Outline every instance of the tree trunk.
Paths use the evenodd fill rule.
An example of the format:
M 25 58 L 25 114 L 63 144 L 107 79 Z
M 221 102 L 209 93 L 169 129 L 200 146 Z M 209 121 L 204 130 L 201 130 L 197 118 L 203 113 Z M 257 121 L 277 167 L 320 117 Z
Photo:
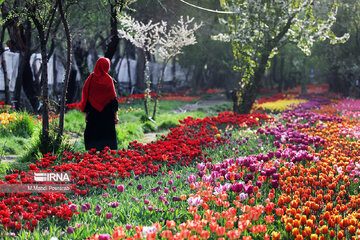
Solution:
M 34 15 L 32 19 L 36 28 L 37 28 L 40 43 L 42 62 L 41 67 L 42 75 L 41 73 L 41 77 L 42 99 L 42 133 L 41 142 L 43 146 L 49 146 L 49 108 L 48 85 L 48 79 L 47 64 L 48 60 L 47 49 L 46 47 L 47 43 L 44 27 Z M 48 31 L 50 30 L 49 28 Z
M 3 45 L 5 32 L 6 28 L 3 26 L 1 33 L 0 42 L 0 48 L 1 62 L 1 66 L 3 70 L 5 93 L 5 102 L 6 104 L 10 104 L 11 99 L 10 98 L 9 84 L 9 80 L 7 76 L 7 70 L 6 65 L 5 54 L 4 56 L 5 49 Z
M 197 64 L 195 68 L 194 81 L 195 84 L 194 91 L 200 90 L 202 85 L 203 85 L 203 72 L 204 64 Z
M 0 50 L 1 60 L 1 66 L 3 70 L 5 94 L 5 103 L 9 105 L 11 104 L 10 90 L 9 87 L 9 80 L 7 72 L 6 61 L 4 51 L 5 53 L 5 49 L 3 45 L 4 37 L 6 28 L 3 26 L 1 34 Z
M 21 98 L 22 82 L 23 70 L 25 66 L 24 60 L 23 53 L 20 52 L 19 55 L 19 61 L 18 74 L 16 79 L 15 88 L 15 94 L 14 99 L 15 97 L 15 108 L 18 110 L 20 110 L 22 106 L 21 105 Z
M 153 119 L 154 121 L 156 117 L 157 108 L 158 98 L 160 97 L 161 91 L 160 93 L 164 79 L 164 75 L 166 67 L 170 59 L 166 59 L 163 65 L 163 66 L 160 79 L 159 79 L 156 92 L 155 101 L 153 112 L 152 120 Z
M 282 92 L 284 85 L 284 80 L 285 82 L 284 75 L 284 70 L 285 58 L 283 55 L 281 58 L 280 67 L 280 71 L 279 82 L 278 91 L 279 93 Z
M 139 48 L 137 50 L 137 56 L 136 75 L 136 86 L 138 90 L 143 91 L 145 88 L 145 51 Z
M 15 86 L 15 106 L 17 110 L 21 109 L 21 91 L 23 86 L 24 85 L 24 90 L 28 97 L 31 97 L 27 93 L 28 87 L 27 89 L 28 84 L 24 84 L 24 81 L 28 83 L 33 81 L 33 76 L 31 71 L 31 75 L 27 70 L 25 73 L 25 69 L 31 69 L 29 60 L 31 55 L 31 23 L 28 19 L 25 23 L 25 34 L 8 34 L 11 36 L 11 40 L 18 42 L 20 46 L 15 49 L 19 49 L 19 60 L 18 73 Z M 20 32 L 19 27 L 14 22 L 13 26 L 8 26 L 9 33 Z
M 1 55 L 1 66 L 3 70 L 4 79 L 5 95 L 5 103 L 9 105 L 11 104 L 10 90 L 9 85 L 9 79 L 8 77 L 6 63 L 4 51 Z
M 254 75 L 250 82 L 250 84 L 248 84 L 242 89 L 233 91 L 232 95 L 233 103 L 233 111 L 236 113 L 243 114 L 247 114 L 251 112 L 252 106 L 256 99 L 258 93 L 261 80 L 265 72 L 267 63 L 269 56 L 269 54 L 264 54 L 261 58 L 258 66 L 254 71 Z M 240 98 L 240 105 L 239 103 L 239 96 Z
M 56 102 L 58 101 L 57 86 L 57 72 L 58 74 L 56 63 L 57 59 L 57 55 L 56 52 L 53 56 L 53 97 Z
M 88 76 L 90 75 L 90 72 L 87 63 L 87 58 L 89 54 L 89 52 L 82 47 L 80 41 L 77 41 L 74 45 L 73 50 L 74 48 L 74 56 L 77 66 L 79 70 L 81 82 L 83 84 Z
M 129 90 L 130 94 L 132 90 L 132 83 L 131 72 L 130 65 L 129 56 L 130 55 L 126 54 L 127 67 L 127 71 L 129 82 Z
M 22 74 L 22 83 L 23 89 L 30 102 L 34 112 L 38 112 L 39 104 L 40 89 L 40 85 L 38 81 L 34 81 L 33 74 L 32 69 L 31 71 L 30 59 L 31 55 L 30 51 L 25 53 L 24 58 L 24 66 Z
M 64 126 L 64 122 L 65 106 L 67 90 L 69 81 L 71 66 L 71 37 L 69 28 L 67 20 L 63 10 L 62 4 L 62 0 L 58 0 L 60 14 L 62 22 L 64 27 L 67 43 L 67 56 L 66 69 L 63 90 L 61 96 L 60 110 L 59 119 L 59 129 L 57 139 L 61 139 L 63 134 Z
M 49 108 L 48 87 L 48 81 L 47 64 L 48 58 L 47 60 L 46 44 L 45 37 L 43 33 L 40 33 L 43 30 L 39 30 L 40 43 L 41 48 L 42 64 L 41 87 L 42 85 L 42 99 L 43 103 L 42 110 L 42 142 L 48 144 L 49 140 Z
M 172 77 L 173 87 L 172 91 L 175 92 L 176 92 L 176 81 L 177 83 L 176 74 L 176 59 L 174 56 L 173 60 L 172 71 Z
M 106 49 L 104 56 L 105 57 L 110 59 L 111 60 L 115 53 L 119 44 L 120 38 L 118 37 L 117 20 L 117 11 L 116 7 L 118 3 L 118 0 L 115 0 L 115 2 L 114 4 L 110 3 L 110 10 L 111 14 L 110 17 L 111 35 L 110 42 L 107 44 Z
M 77 99 L 81 99 L 81 93 L 76 80 L 77 72 L 77 71 L 72 65 L 69 78 L 69 81 L 66 94 L 66 104 L 68 104 L 73 103 L 77 101 Z

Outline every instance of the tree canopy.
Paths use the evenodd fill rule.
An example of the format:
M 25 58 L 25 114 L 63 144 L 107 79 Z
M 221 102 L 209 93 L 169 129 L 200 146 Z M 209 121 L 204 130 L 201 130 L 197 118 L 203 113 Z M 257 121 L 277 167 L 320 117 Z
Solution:
M 269 67 L 269 60 L 277 54 L 278 50 L 286 44 L 291 42 L 296 44 L 305 54 L 310 55 L 313 44 L 317 41 L 323 41 L 329 39 L 332 44 L 344 42 L 350 37 L 347 33 L 339 37 L 335 35 L 331 28 L 336 20 L 338 3 L 329 1 L 316 2 L 312 0 L 267 0 L 258 1 L 246 0 L 223 0 L 221 5 L 224 10 L 234 12 L 234 14 L 230 14 L 225 18 L 219 18 L 220 22 L 226 27 L 227 32 L 216 35 L 214 39 L 232 43 L 234 55 L 237 62 L 235 69 L 241 72 L 242 77 L 239 83 L 239 90 L 236 94 L 237 101 L 237 105 L 243 105 L 235 111 L 246 112 L 250 111 L 252 103 L 255 99 L 256 89 L 267 67 Z M 244 94 L 249 91 L 253 93 L 247 96 L 247 102 L 244 104 Z

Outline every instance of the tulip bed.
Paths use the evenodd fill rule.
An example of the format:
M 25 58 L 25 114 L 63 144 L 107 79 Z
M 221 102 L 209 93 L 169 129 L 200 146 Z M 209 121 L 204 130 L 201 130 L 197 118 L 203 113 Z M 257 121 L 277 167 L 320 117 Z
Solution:
M 144 144 L 132 142 L 127 149 L 116 151 L 106 149 L 101 152 L 90 151 L 84 154 L 65 152 L 61 159 L 48 155 L 29 166 L 29 171 L 21 172 L 14 170 L 13 174 L 7 175 L 0 183 L 33 183 L 32 172 L 63 171 L 72 172 L 73 194 L 0 194 L 0 232 L 5 239 L 135 239 L 358 239 L 360 234 L 360 192 L 359 186 L 360 168 L 360 125 L 356 107 L 345 109 L 354 113 L 348 114 L 337 111 L 345 100 L 335 103 L 325 97 L 297 96 L 301 99 L 297 106 L 290 106 L 279 109 L 281 113 L 269 115 L 259 114 L 239 115 L 228 112 L 222 113 L 216 117 L 200 119 L 186 118 L 166 136 L 155 142 Z M 346 102 L 347 106 L 356 106 Z

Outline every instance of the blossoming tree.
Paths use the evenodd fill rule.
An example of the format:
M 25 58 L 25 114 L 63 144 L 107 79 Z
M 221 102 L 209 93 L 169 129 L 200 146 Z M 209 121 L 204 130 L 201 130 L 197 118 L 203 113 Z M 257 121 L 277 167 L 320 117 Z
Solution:
M 186 46 L 192 45 L 196 43 L 195 31 L 200 28 L 202 24 L 193 23 L 194 19 L 188 17 L 185 19 L 181 16 L 177 24 L 168 27 L 167 22 L 163 21 L 154 24 L 151 20 L 146 24 L 135 19 L 127 15 L 123 15 L 118 18 L 122 26 L 122 27 L 119 31 L 120 36 L 128 40 L 136 46 L 157 57 L 163 61 L 160 79 L 158 80 L 155 99 L 155 103 L 153 111 L 152 119 L 155 119 L 158 99 L 164 78 L 165 69 L 170 60 L 178 54 L 182 53 L 182 49 Z M 146 67 L 145 71 L 147 88 L 145 91 L 146 95 L 145 100 L 145 111 L 148 118 L 149 116 L 148 102 L 151 83 L 148 75 L 149 69 L 149 61 L 145 56 Z
M 307 55 L 311 54 L 311 48 L 316 41 L 321 41 L 329 39 L 332 44 L 345 42 L 349 36 L 348 34 L 338 37 L 332 32 L 331 28 L 336 20 L 337 8 L 337 4 L 326 0 L 321 1 L 307 0 L 263 0 L 259 1 L 249 0 L 220 0 L 222 8 L 227 11 L 233 13 L 227 15 L 227 18 L 220 18 L 220 22 L 227 28 L 228 32 L 212 37 L 217 40 L 231 42 L 233 47 L 233 51 L 237 64 L 234 69 L 240 71 L 242 76 L 239 82 L 239 89 L 233 92 L 234 111 L 238 113 L 248 113 L 250 110 L 258 92 L 259 85 L 271 58 L 276 55 L 278 50 L 286 44 L 290 42 L 294 43 Z

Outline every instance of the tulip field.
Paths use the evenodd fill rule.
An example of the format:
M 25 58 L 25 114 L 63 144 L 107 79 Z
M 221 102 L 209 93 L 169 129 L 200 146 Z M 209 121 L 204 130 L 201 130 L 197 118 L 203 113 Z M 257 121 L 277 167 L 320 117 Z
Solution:
M 135 141 L 131 142 L 127 148 L 116 150 L 105 149 L 99 153 L 94 150 L 84 153 L 64 151 L 61 157 L 48 154 L 29 165 L 26 171 L 13 170 L 0 180 L 0 184 L 25 184 L 34 183 L 33 174 L 39 172 L 71 172 L 72 193 L 0 193 L 0 239 L 89 239 L 94 240 L 145 239 L 275 239 L 360 239 L 360 100 L 345 99 L 319 89 L 308 94 L 288 93 L 257 99 L 251 114 L 241 115 L 226 111 L 212 117 L 198 118 L 186 117 L 178 125 L 155 141 L 145 144 Z

